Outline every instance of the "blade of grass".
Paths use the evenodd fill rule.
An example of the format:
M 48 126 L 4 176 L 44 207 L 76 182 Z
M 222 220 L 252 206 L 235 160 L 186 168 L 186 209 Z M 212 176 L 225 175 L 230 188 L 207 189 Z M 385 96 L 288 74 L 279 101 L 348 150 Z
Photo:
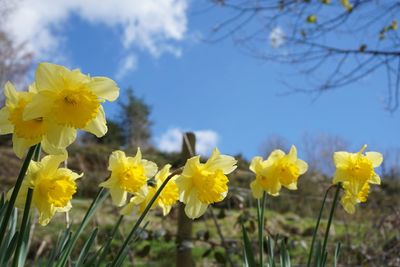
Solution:
M 75 267 L 78 267 L 83 266 L 84 262 L 88 255 L 88 253 L 96 237 L 98 232 L 98 228 L 96 227 L 92 232 L 82 248 L 81 252 L 76 263 Z
M 29 188 L 27 194 L 26 199 L 23 216 L 20 228 L 20 233 L 17 244 L 15 252 L 12 266 L 15 267 L 20 266 L 20 260 L 21 262 L 20 256 L 21 250 L 24 243 L 24 239 L 25 233 L 27 230 L 27 228 L 30 228 L 29 221 L 29 216 L 33 193 L 33 189 Z
M 257 266 L 255 262 L 254 254 L 253 253 L 253 249 L 246 230 L 243 224 L 242 225 L 242 230 L 244 245 L 244 257 L 246 266 L 250 267 L 254 267 Z
M 315 228 L 314 228 L 312 240 L 309 254 L 308 256 L 307 267 L 310 267 L 311 263 L 311 258 L 312 260 L 314 246 L 318 230 L 323 211 L 326 201 L 327 196 L 330 190 L 333 186 L 330 186 L 326 191 L 323 200 L 319 213 L 316 224 Z
M 337 267 L 340 253 L 341 245 L 340 241 L 339 244 L 338 242 L 335 249 L 334 260 L 334 267 Z
M 30 147 L 26 156 L 24 160 L 23 164 L 21 168 L 15 184 L 5 212 L 4 217 L 1 223 L 0 228 L 0 244 L 2 244 L 4 235 L 12 212 L 21 186 L 33 155 L 37 145 L 33 145 L 35 146 Z
M 66 263 L 75 245 L 79 237 L 96 211 L 104 201 L 108 195 L 110 193 L 103 188 L 101 188 L 92 202 L 83 219 L 81 223 L 76 231 L 68 241 L 63 250 L 61 254 L 60 259 L 57 263 L 57 266 L 61 267 L 65 266 Z
M 340 183 L 339 185 L 338 183 L 336 186 L 336 189 L 333 201 L 330 212 L 328 220 L 327 228 L 326 229 L 323 243 L 322 247 L 322 251 L 323 255 L 326 251 L 326 248 L 330 230 L 330 227 L 333 220 L 333 217 L 334 213 L 337 203 L 341 187 Z
M 99 258 L 97 262 L 96 266 L 99 266 L 104 260 L 111 246 L 112 241 L 114 238 L 124 217 L 122 214 L 119 218 L 119 219 L 113 229 L 110 236 L 104 245 L 101 249 L 102 250 Z
M 258 230 L 258 234 L 259 252 L 259 265 L 262 266 L 264 265 L 263 261 L 264 247 L 264 215 L 265 207 L 266 193 L 264 190 L 263 194 L 262 199 L 258 199 L 257 202 L 257 212 Z
M 268 259 L 269 263 L 269 267 L 275 267 L 274 246 L 275 248 L 273 237 L 272 239 L 269 235 L 267 239 L 267 247 L 269 256 Z

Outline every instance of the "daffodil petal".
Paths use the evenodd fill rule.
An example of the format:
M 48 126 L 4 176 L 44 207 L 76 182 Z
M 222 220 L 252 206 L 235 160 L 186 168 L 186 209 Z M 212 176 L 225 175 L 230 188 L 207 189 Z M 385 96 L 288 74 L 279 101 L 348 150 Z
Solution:
M 73 143 L 76 138 L 77 131 L 73 128 L 54 124 L 55 123 L 50 123 L 48 128 L 47 139 L 50 144 L 58 148 L 64 148 L 68 146 L 72 143 Z
M 113 151 L 109 158 L 109 163 L 108 170 L 111 171 L 116 167 L 119 163 L 120 162 L 125 160 L 126 156 L 124 152 L 120 150 L 116 150 L 118 151 Z
M 66 160 L 66 155 L 46 155 L 41 161 L 44 167 L 43 166 L 43 171 L 44 171 L 49 174 L 54 174 L 58 168 L 60 164 Z
M 234 165 L 238 162 L 233 158 L 233 157 L 225 155 L 219 155 L 211 159 L 211 158 L 207 161 L 206 166 L 210 171 L 222 170 L 224 174 L 228 174 L 235 170 L 238 167 Z
M 380 166 L 383 161 L 383 157 L 381 153 L 375 152 L 366 152 L 366 157 L 372 162 L 372 166 L 375 168 Z
M 124 205 L 126 203 L 127 197 L 127 192 L 122 189 L 118 187 L 112 187 L 110 188 L 109 188 L 112 199 L 113 204 L 119 207 Z
M 64 148 L 59 148 L 54 146 L 48 141 L 46 135 L 41 142 L 41 147 L 47 154 L 56 155 L 63 155 L 67 157 L 68 155 L 68 153 L 66 149 Z
M 106 123 L 105 114 L 102 106 L 101 105 L 99 111 L 94 119 L 88 123 L 84 130 L 89 132 L 95 135 L 99 138 L 105 135 L 106 134 L 108 129 Z
M 304 174 L 308 169 L 308 165 L 305 161 L 297 159 L 299 160 L 296 161 L 296 165 L 298 169 L 300 175 Z
M 145 170 L 145 174 L 147 178 L 151 178 L 152 177 L 156 174 L 158 169 L 157 165 L 153 162 L 146 160 L 142 160 L 141 162 Z
M 380 176 L 375 173 L 368 182 L 372 184 L 375 184 L 380 185 L 381 183 L 381 181 Z
M 14 129 L 14 126 L 10 123 L 9 118 L 9 110 L 7 107 L 3 107 L 5 108 L 0 109 L 0 134 L 2 135 L 12 133 Z
M 251 162 L 249 168 L 252 172 L 257 173 L 263 168 L 261 168 L 263 159 L 261 158 L 263 157 L 256 156 L 258 157 L 254 157 Z
M 191 193 L 188 197 L 188 201 L 186 204 L 185 208 L 185 212 L 188 217 L 192 219 L 195 219 L 199 217 L 204 214 L 208 206 L 208 205 L 201 202 L 197 199 L 197 195 L 193 189 Z
M 253 197 L 257 199 L 258 199 L 262 198 L 263 194 L 264 191 L 262 187 L 257 181 L 258 180 L 255 180 L 250 183 L 250 187 L 252 192 Z
M 65 72 L 66 69 L 63 67 L 58 65 L 45 62 L 39 64 L 36 70 L 35 77 L 35 79 L 36 87 L 39 93 L 42 91 L 52 91 L 56 92 L 61 87 L 59 86 L 60 82 L 60 73 Z
M 7 82 L 4 87 L 4 94 L 6 98 L 6 105 L 9 106 L 14 106 L 18 104 L 19 99 L 18 94 L 14 86 L 11 82 Z
M 347 152 L 341 151 L 337 151 L 339 152 L 335 152 L 333 156 L 334 163 L 337 168 L 344 168 L 348 165 L 349 159 L 351 156 L 351 154 Z
M 109 101 L 113 101 L 117 99 L 119 95 L 119 89 L 116 84 L 113 80 L 106 77 L 93 77 L 89 83 L 88 85 L 97 96 L 101 98 L 105 99 Z
M 26 105 L 23 115 L 23 119 L 26 120 L 30 120 L 43 117 L 50 113 L 51 109 L 51 107 L 50 103 L 52 103 L 52 99 L 48 97 L 44 94 L 35 94 L 32 98 L 31 102 Z
M 18 137 L 14 134 L 12 138 L 13 146 L 13 150 L 17 157 L 19 158 L 23 158 L 30 147 L 36 144 L 37 143 L 33 143 L 32 140 L 21 138 Z

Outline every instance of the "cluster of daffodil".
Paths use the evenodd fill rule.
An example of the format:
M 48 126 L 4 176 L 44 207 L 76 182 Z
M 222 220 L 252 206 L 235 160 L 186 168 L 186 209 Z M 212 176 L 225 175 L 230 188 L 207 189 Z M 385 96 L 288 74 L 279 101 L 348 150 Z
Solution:
M 47 224 L 56 212 L 67 212 L 71 207 L 70 201 L 76 190 L 75 180 L 82 176 L 77 174 L 66 168 L 59 168 L 60 163 L 67 159 L 67 153 L 66 149 L 76 138 L 78 129 L 90 132 L 99 137 L 103 136 L 107 131 L 106 121 L 104 111 L 101 105 L 105 100 L 113 101 L 119 96 L 119 90 L 114 81 L 105 77 L 92 77 L 83 74 L 78 70 L 70 70 L 62 66 L 48 63 L 40 63 L 35 73 L 35 80 L 29 87 L 28 92 L 17 91 L 9 81 L 5 86 L 4 90 L 5 98 L 5 106 L 0 111 L 0 134 L 8 134 L 12 133 L 13 149 L 16 155 L 20 158 L 24 156 L 29 148 L 37 144 L 41 144 L 42 149 L 49 154 L 40 161 L 30 163 L 26 176 L 21 186 L 18 190 L 18 196 L 16 202 L 16 207 L 23 208 L 28 188 L 33 189 L 32 205 L 39 211 L 39 223 L 43 225 Z M 7 194 L 10 198 L 13 189 Z
M 101 138 L 107 131 L 105 115 L 101 104 L 105 101 L 115 101 L 119 95 L 119 90 L 114 81 L 105 77 L 92 77 L 83 74 L 78 70 L 70 70 L 62 66 L 48 63 L 40 63 L 35 74 L 35 80 L 29 87 L 28 92 L 17 91 L 10 82 L 5 85 L 4 92 L 6 99 L 5 106 L 0 111 L 0 134 L 12 134 L 13 148 L 16 155 L 21 158 L 27 154 L 26 159 L 14 188 L 10 189 L 7 195 L 11 203 L 5 213 L 5 219 L 0 218 L 0 244 L 14 205 L 22 210 L 31 200 L 31 206 L 39 212 L 39 224 L 47 225 L 56 212 L 68 212 L 71 208 L 71 200 L 77 189 L 76 180 L 83 176 L 65 168 L 60 168 L 60 164 L 68 158 L 67 147 L 76 140 L 77 130 L 84 130 Z M 126 240 L 115 261 L 123 260 L 124 250 L 143 218 L 150 209 L 159 206 L 166 216 L 174 205 L 178 200 L 185 204 L 185 212 L 189 218 L 195 219 L 203 215 L 209 205 L 223 201 L 227 195 L 229 178 L 226 176 L 235 170 L 237 161 L 231 156 L 221 154 L 216 147 L 206 163 L 201 163 L 200 156 L 195 156 L 187 160 L 184 167 L 173 171 L 168 163 L 160 171 L 154 162 L 142 158 L 141 151 L 139 147 L 134 157 L 127 156 L 123 151 L 114 151 L 110 156 L 108 169 L 111 173 L 110 177 L 99 185 L 110 192 L 114 205 L 121 207 L 121 215 L 136 214 L 141 216 Z M 382 163 L 383 157 L 379 152 L 368 152 L 363 155 L 366 145 L 358 153 L 335 152 L 333 157 L 336 168 L 332 184 L 338 184 L 334 205 L 340 188 L 345 189 L 340 203 L 348 213 L 354 213 L 356 204 L 366 201 L 371 184 L 380 184 L 380 178 L 373 170 Z M 256 175 L 250 186 L 253 196 L 264 204 L 266 194 L 278 196 L 282 187 L 296 191 L 299 177 L 307 171 L 308 167 L 306 162 L 298 158 L 296 146 L 292 146 L 288 154 L 278 149 L 273 151 L 265 161 L 260 157 L 253 157 L 249 168 Z M 31 162 L 34 151 L 41 148 L 49 155 Z M 264 206 L 258 205 L 259 229 L 263 228 Z M 263 251 L 263 234 L 262 229 L 260 235 L 260 251 Z M 63 255 L 64 263 L 70 252 L 68 249 Z M 75 243 L 77 234 L 70 246 Z M 260 263 L 264 262 L 261 253 Z
M 334 153 L 333 157 L 336 170 L 333 177 L 333 184 L 341 183 L 344 193 L 341 203 L 345 210 L 350 214 L 354 213 L 356 203 L 365 202 L 367 198 L 371 184 L 380 184 L 380 176 L 374 172 L 374 169 L 380 166 L 383 160 L 382 154 L 375 152 L 369 152 L 363 153 L 366 148 L 365 144 L 360 151 L 356 153 L 352 153 L 341 151 Z M 292 146 L 288 154 L 278 149 L 273 151 L 265 161 L 260 157 L 254 157 L 251 162 L 250 170 L 256 174 L 256 178 L 250 185 L 254 197 L 258 199 L 262 198 L 264 192 L 272 196 L 278 196 L 282 186 L 290 190 L 296 190 L 298 178 L 307 171 L 308 167 L 307 163 L 297 157 L 297 151 L 295 146 Z
M 180 175 L 173 175 L 161 192 L 153 204 L 152 208 L 157 205 L 163 209 L 163 214 L 167 215 L 170 211 L 173 205 L 179 200 L 187 205 L 185 207 L 185 212 L 189 218 L 195 219 L 204 214 L 209 205 L 223 200 L 227 194 L 228 190 L 228 179 L 226 175 L 236 169 L 236 160 L 232 157 L 221 154 L 216 148 L 206 163 L 200 163 L 200 156 L 193 157 L 187 161 Z M 124 206 L 121 212 L 125 215 L 133 213 L 142 213 L 161 186 L 171 174 L 170 170 L 171 165 L 167 164 L 157 174 L 157 165 L 153 162 L 143 159 L 141 153 L 139 148 L 135 157 L 126 157 L 125 153 L 121 151 L 116 151 L 111 154 L 109 161 L 109 169 L 111 172 L 111 177 L 106 181 L 100 184 L 101 187 L 109 188 L 113 202 L 117 206 Z M 147 182 L 155 175 L 155 186 L 149 186 Z M 132 196 L 127 204 L 127 194 Z

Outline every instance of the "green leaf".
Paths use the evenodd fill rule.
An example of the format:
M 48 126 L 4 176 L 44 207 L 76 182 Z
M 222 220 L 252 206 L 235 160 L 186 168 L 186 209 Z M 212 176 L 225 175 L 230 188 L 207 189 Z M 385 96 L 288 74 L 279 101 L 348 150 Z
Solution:
M 338 242 L 335 248 L 334 261 L 334 267 L 337 267 L 340 253 L 341 245 L 340 241 L 339 244 Z
M 88 253 L 95 239 L 98 232 L 98 228 L 96 227 L 91 233 L 89 237 L 82 248 L 81 252 L 76 263 L 75 267 L 79 267 L 84 265 L 83 264 L 88 255 Z
M 108 195 L 110 193 L 103 188 L 101 188 L 92 202 L 83 219 L 77 230 L 68 241 L 62 251 L 60 258 L 57 263 L 57 266 L 62 267 L 64 267 L 78 239 L 81 234 L 85 228 L 96 211 L 104 201 Z
M 268 236 L 267 240 L 268 256 L 269 263 L 269 267 L 275 267 L 274 248 L 275 246 L 273 238 L 270 236 Z
M 256 265 L 252 246 L 248 236 L 247 231 L 242 223 L 242 228 L 244 247 L 244 257 L 245 263 L 243 264 L 247 267 L 255 267 Z

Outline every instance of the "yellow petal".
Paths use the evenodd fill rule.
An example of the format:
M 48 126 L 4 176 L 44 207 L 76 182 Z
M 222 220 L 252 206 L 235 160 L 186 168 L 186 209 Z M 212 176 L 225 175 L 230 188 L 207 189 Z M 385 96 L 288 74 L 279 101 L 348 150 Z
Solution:
M 297 183 L 295 182 L 293 183 L 292 183 L 286 186 L 285 187 L 290 190 L 297 190 Z
M 27 104 L 27 105 L 24 110 L 23 117 L 24 120 L 29 120 L 44 117 L 48 115 L 46 114 L 49 114 L 51 110 L 51 104 L 53 100 L 45 94 L 37 94 L 32 97 L 32 98 L 31 102 Z
M 292 161 L 296 161 L 297 159 L 297 150 L 295 146 L 293 145 L 292 145 L 288 154 L 288 158 Z
M 225 155 L 221 155 L 218 149 L 216 148 L 215 148 L 212 154 L 212 155 L 206 163 L 206 168 L 211 171 L 222 170 L 224 174 L 228 174 L 235 170 L 237 166 L 235 165 L 237 162 L 233 157 Z
M 64 148 L 68 146 L 72 143 L 73 143 L 76 138 L 77 130 L 73 128 L 59 125 L 52 123 L 50 123 L 48 128 L 47 139 L 50 144 L 58 148 Z
M 115 187 L 109 188 L 112 199 L 113 204 L 119 207 L 124 205 L 126 203 L 127 197 L 127 192 L 120 188 L 121 187 L 116 186 Z
M 113 101 L 117 99 L 119 95 L 119 89 L 114 81 L 108 78 L 104 77 L 93 77 L 89 83 L 88 84 L 88 85 L 96 95 L 100 98 L 107 99 L 105 100 Z
M 37 68 L 35 75 L 35 81 L 38 92 L 45 91 L 55 91 L 55 92 L 62 88 L 60 85 L 62 82 L 62 77 L 60 74 L 65 72 L 66 68 L 63 67 L 58 65 L 44 62 L 45 63 L 40 63 Z
M 381 183 L 381 181 L 380 176 L 375 173 L 374 174 L 371 178 L 372 179 L 368 180 L 369 183 L 374 184 L 380 185 Z
M 33 143 L 32 140 L 25 139 L 23 138 L 19 138 L 14 134 L 12 138 L 13 146 L 13 150 L 17 157 L 19 158 L 23 158 L 30 147 L 36 144 L 37 143 Z
M 375 168 L 380 166 L 383 161 L 383 157 L 381 153 L 375 152 L 366 152 L 366 157 L 372 162 L 372 166 Z
M 142 155 L 140 147 L 138 147 L 137 150 L 137 152 L 134 158 L 133 159 L 133 163 L 136 164 L 140 164 L 142 159 Z
M 341 151 L 337 152 L 335 152 L 333 156 L 334 163 L 337 168 L 345 168 L 348 164 L 349 161 L 351 157 L 351 154 L 347 152 Z
M 153 162 L 146 160 L 142 160 L 141 162 L 145 170 L 145 174 L 147 178 L 151 178 L 156 174 L 158 169 L 157 165 Z
M 304 174 L 308 169 L 308 165 L 305 161 L 297 159 L 299 160 L 296 161 L 296 165 L 298 169 L 300 175 Z
M 3 107 L 5 108 L 0 109 L 0 135 L 12 133 L 14 129 L 14 126 L 10 123 L 9 118 L 9 110 L 7 107 Z
M 109 158 L 109 164 L 108 169 L 109 171 L 113 171 L 116 166 L 117 166 L 126 160 L 126 156 L 124 152 L 120 150 L 116 150 L 118 151 L 113 151 Z
M 262 167 L 262 161 L 263 161 L 262 157 L 256 156 L 258 157 L 254 157 L 251 162 L 249 169 L 253 172 L 255 173 L 259 173 L 261 171 Z
M 203 203 L 197 199 L 197 193 L 193 190 L 189 196 L 188 197 L 188 201 L 186 204 L 185 208 L 185 212 L 188 217 L 192 219 L 195 219 L 199 217 L 204 214 L 208 206 L 208 205 Z
M 255 180 L 250 183 L 250 187 L 252 192 L 253 197 L 257 199 L 258 199 L 262 198 L 263 194 L 263 190 L 264 191 L 262 187 L 257 181 L 258 180 Z
M 6 105 L 9 106 L 14 106 L 18 104 L 19 99 L 18 94 L 14 86 L 11 82 L 7 82 L 4 87 L 4 94 L 6 98 Z
M 107 127 L 106 123 L 105 114 L 102 106 L 100 106 L 99 111 L 96 116 L 95 119 L 91 120 L 84 129 L 85 130 L 97 136 L 95 137 L 100 137 L 104 136 L 107 132 Z
M 131 201 L 121 209 L 120 213 L 123 215 L 127 216 L 131 215 L 135 213 L 137 213 L 137 212 L 139 208 L 134 202 Z
M 285 152 L 279 149 L 275 149 L 277 150 L 272 151 L 267 160 L 267 161 L 271 161 L 274 162 L 276 160 L 281 158 L 285 156 Z
M 68 155 L 68 153 L 66 149 L 64 148 L 59 148 L 52 145 L 51 145 L 47 139 L 46 135 L 41 142 L 41 147 L 47 154 L 56 155 L 63 155 L 67 157 Z
M 57 170 L 60 164 L 66 160 L 66 155 L 47 155 L 49 156 L 45 156 L 41 161 L 43 167 L 42 171 L 47 173 L 51 175 L 52 174 L 54 174 Z

